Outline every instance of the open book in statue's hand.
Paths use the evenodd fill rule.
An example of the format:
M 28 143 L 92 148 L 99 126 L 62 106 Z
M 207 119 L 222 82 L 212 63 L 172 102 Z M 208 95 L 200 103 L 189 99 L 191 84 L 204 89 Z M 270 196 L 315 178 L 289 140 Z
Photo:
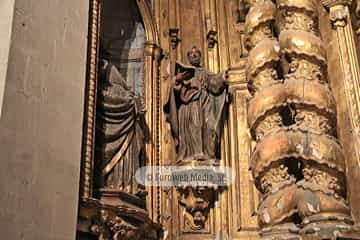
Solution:
M 182 80 L 188 80 L 194 77 L 195 73 L 195 67 L 191 65 L 187 65 L 180 62 L 176 61 L 175 68 L 175 75 L 177 76 L 179 74 L 184 76 L 184 79 Z

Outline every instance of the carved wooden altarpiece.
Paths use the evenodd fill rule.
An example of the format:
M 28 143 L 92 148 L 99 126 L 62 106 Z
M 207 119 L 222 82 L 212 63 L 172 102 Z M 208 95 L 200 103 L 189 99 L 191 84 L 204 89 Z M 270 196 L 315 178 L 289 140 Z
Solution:
M 356 35 L 358 6 L 350 0 L 149 0 L 90 0 L 89 34 L 87 76 L 78 229 L 78 240 L 97 239 L 215 239 L 219 240 L 254 239 L 355 239 L 360 236 L 357 231 L 360 221 L 360 193 L 357 189 L 360 183 L 360 77 L 358 53 L 359 45 Z M 166 187 L 147 187 L 141 191 L 134 191 L 131 184 L 113 188 L 114 180 L 107 175 L 121 162 L 135 163 L 134 152 L 143 159 L 139 166 L 163 166 L 184 164 L 177 162 L 177 141 L 173 135 L 164 109 L 175 73 L 175 62 L 187 62 L 187 51 L 196 45 L 202 52 L 202 67 L 212 73 L 227 72 L 227 88 L 229 99 L 224 111 L 219 153 L 216 165 L 232 168 L 236 174 L 234 183 L 222 190 Z M 117 145 L 118 158 L 111 156 L 104 166 L 97 162 L 107 158 L 96 155 L 103 143 L 97 133 L 101 118 L 108 124 L 115 115 L 112 109 L 108 115 L 107 92 L 103 93 L 102 70 L 108 71 L 107 79 L 125 94 L 129 93 L 129 100 L 134 106 L 134 126 L 139 126 L 142 142 L 129 156 Z M 127 34 L 120 31 L 119 39 L 110 37 L 119 25 L 127 26 L 124 14 L 118 14 L 116 8 L 109 7 L 112 1 L 130 16 L 138 16 L 138 22 L 132 20 L 134 37 L 143 36 L 143 41 L 137 39 L 135 45 L 115 42 Z M 138 131 L 128 140 L 120 140 L 120 145 L 130 146 Z M 110 28 L 104 16 L 107 12 L 109 19 L 119 17 Z M 125 177 L 121 175 L 122 181 L 132 180 L 132 167 Z M 109 100 L 112 104 L 117 95 L 110 95 Z M 129 68 L 137 70 L 135 75 L 129 74 Z M 118 50 L 127 49 L 126 56 Z M 113 120 L 114 127 L 121 124 Z M 124 87 L 123 81 L 131 87 Z M 140 82 L 129 80 L 137 78 Z

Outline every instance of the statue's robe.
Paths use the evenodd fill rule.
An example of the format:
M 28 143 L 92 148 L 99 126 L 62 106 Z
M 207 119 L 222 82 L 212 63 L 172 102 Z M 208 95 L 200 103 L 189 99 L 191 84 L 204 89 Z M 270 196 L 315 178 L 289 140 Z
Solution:
M 141 123 L 135 99 L 134 92 L 127 86 L 125 81 L 117 69 L 113 64 L 109 63 L 104 73 L 100 75 L 97 109 L 96 140 L 96 157 L 102 171 L 102 186 L 100 187 L 123 191 L 134 194 L 139 192 L 138 186 L 134 178 L 136 170 L 140 167 L 144 165 L 145 160 L 144 147 L 144 127 Z
M 222 123 L 222 118 L 227 97 L 227 93 L 224 81 L 220 74 L 216 75 L 208 72 L 202 68 L 196 68 L 194 77 L 179 83 L 174 77 L 169 93 L 167 101 L 164 107 L 168 122 L 170 123 L 171 131 L 176 144 L 177 154 L 177 161 L 200 160 L 215 160 L 219 158 L 219 146 Z

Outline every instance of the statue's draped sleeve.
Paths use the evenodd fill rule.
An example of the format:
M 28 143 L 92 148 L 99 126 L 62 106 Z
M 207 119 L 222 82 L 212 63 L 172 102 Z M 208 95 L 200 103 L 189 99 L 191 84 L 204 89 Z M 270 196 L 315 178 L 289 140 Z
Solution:
M 175 84 L 175 77 L 174 77 L 168 92 L 167 100 L 164 107 L 164 110 L 166 117 L 167 122 L 169 122 L 171 129 L 172 134 L 175 139 L 178 140 L 179 134 L 178 112 L 178 103 L 176 99 L 177 90 L 174 89 L 176 89 Z
M 228 94 L 222 72 L 218 73 L 219 74 L 208 73 L 207 78 L 207 88 L 209 93 L 209 102 L 210 100 L 209 108 L 211 108 L 207 111 L 211 111 L 213 116 L 214 116 L 214 123 L 213 121 L 214 126 L 212 128 L 216 130 L 218 137 L 220 134 L 220 129 L 219 127 L 222 123 L 222 118 L 225 105 L 227 103 L 228 99 Z

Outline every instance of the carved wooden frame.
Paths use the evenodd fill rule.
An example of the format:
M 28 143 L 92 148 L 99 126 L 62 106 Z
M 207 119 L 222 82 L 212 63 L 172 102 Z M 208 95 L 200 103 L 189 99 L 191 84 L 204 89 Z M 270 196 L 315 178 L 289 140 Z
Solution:
M 81 167 L 79 196 L 81 205 L 83 201 L 93 197 L 92 189 L 93 185 L 95 130 L 96 108 L 97 85 L 98 77 L 97 71 L 98 65 L 99 45 L 100 19 L 102 0 L 90 0 L 89 19 L 88 49 L 87 60 L 87 70 L 86 77 L 84 114 L 82 146 Z M 158 33 L 152 15 L 151 5 L 145 0 L 136 0 L 144 25 L 146 35 L 145 50 L 145 64 L 146 100 L 146 110 L 147 108 L 146 120 L 149 126 L 151 141 L 146 147 L 147 153 L 147 165 L 159 165 L 160 157 L 159 143 L 161 134 L 159 114 L 161 110 L 160 101 L 160 94 L 159 65 L 161 50 L 160 52 Z M 149 197 L 147 202 L 150 218 L 154 217 L 157 208 L 153 208 L 156 203 L 156 193 L 150 192 L 155 190 L 149 188 Z

